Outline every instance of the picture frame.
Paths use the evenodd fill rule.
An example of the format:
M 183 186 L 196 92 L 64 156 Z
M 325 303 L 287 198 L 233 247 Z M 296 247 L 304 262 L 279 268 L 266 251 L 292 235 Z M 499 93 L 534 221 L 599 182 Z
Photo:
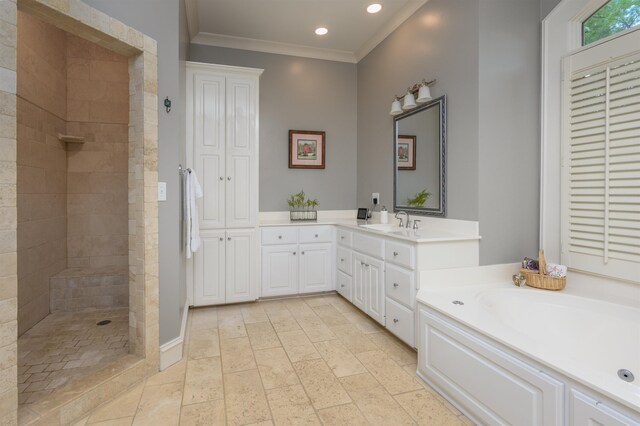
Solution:
M 397 135 L 397 143 L 396 150 L 398 170 L 416 170 L 416 141 L 417 137 L 414 135 Z
M 325 156 L 326 150 L 326 140 L 324 131 L 289 130 L 289 168 L 294 169 L 324 169 L 326 164 Z

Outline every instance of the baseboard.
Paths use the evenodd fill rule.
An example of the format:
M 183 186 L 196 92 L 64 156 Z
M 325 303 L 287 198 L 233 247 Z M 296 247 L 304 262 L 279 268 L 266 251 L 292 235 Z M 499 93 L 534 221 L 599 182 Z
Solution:
M 161 371 L 180 361 L 183 356 L 183 350 L 189 307 L 188 300 L 184 307 L 182 319 L 180 335 L 174 339 L 160 346 L 160 369 Z

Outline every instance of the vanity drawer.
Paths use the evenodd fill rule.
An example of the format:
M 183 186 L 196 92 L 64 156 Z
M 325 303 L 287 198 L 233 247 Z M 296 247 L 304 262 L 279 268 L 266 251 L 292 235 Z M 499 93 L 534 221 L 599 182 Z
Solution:
M 390 298 L 386 298 L 386 328 L 403 341 L 412 347 L 415 347 L 414 342 L 415 335 L 414 328 L 414 311 L 403 306 Z
M 385 260 L 410 269 L 415 269 L 415 263 L 414 248 L 410 245 L 397 242 L 393 241 L 387 241 L 385 252 Z
M 261 244 L 264 245 L 295 244 L 298 242 L 298 229 L 295 227 L 270 227 L 262 229 L 261 238 Z
M 370 255 L 376 258 L 380 259 L 384 259 L 384 247 L 385 243 L 383 239 L 369 236 L 359 233 L 353 233 L 352 241 L 353 249 L 361 253 Z
M 333 242 L 333 228 L 329 226 L 303 226 L 299 228 L 299 241 L 300 243 Z
M 340 294 L 350 302 L 352 302 L 352 277 L 346 274 L 341 271 L 337 271 L 337 292 Z
M 352 254 L 351 250 L 343 247 L 337 246 L 337 268 L 347 274 L 352 276 Z
M 352 247 L 352 235 L 353 233 L 344 229 L 338 228 L 337 231 L 337 240 L 338 244 L 343 245 L 347 247 Z
M 415 273 L 416 272 L 388 264 L 386 265 L 385 282 L 386 296 L 390 297 L 396 301 L 409 307 L 414 307 L 416 290 L 415 289 Z

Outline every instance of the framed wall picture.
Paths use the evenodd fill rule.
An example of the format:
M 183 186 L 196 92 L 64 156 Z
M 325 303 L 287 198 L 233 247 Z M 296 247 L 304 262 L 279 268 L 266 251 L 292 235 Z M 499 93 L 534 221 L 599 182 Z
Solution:
M 416 136 L 410 135 L 398 135 L 397 140 L 397 160 L 398 170 L 416 170 Z
M 289 168 L 314 169 L 325 169 L 325 132 L 321 131 L 311 131 L 289 130 Z

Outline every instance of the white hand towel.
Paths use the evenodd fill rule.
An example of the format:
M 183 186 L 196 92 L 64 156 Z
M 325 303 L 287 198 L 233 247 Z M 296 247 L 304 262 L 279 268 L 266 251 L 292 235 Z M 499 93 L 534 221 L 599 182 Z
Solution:
M 196 175 L 195 171 L 192 170 L 186 174 L 185 185 L 185 211 L 186 233 L 186 258 L 191 258 L 192 254 L 198 250 L 200 246 L 198 210 L 196 200 L 203 197 L 203 192 Z

